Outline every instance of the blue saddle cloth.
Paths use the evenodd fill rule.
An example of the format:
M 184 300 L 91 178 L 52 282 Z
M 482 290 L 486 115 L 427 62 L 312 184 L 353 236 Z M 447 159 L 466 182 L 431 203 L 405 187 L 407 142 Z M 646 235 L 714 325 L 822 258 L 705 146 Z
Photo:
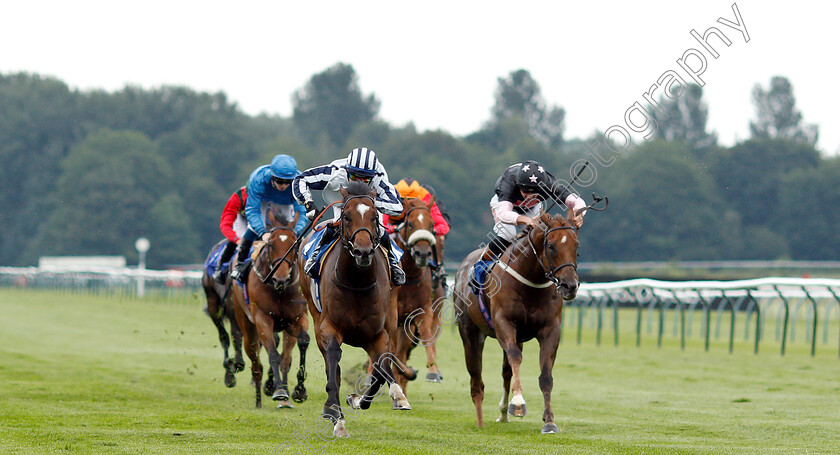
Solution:
M 218 247 L 214 249 L 208 257 L 204 265 L 206 271 L 208 275 L 212 276 L 216 271 L 216 266 L 217 262 L 223 251 L 226 244 L 225 242 L 221 242 Z M 232 258 L 223 264 L 221 264 L 221 268 L 224 272 L 229 268 Z
M 222 242 L 218 247 L 214 249 L 208 257 L 204 265 L 207 274 L 211 276 L 215 273 L 218 260 L 221 255 L 226 243 Z M 233 255 L 230 259 L 221 265 L 221 270 L 226 273 L 229 270 L 233 260 Z M 248 265 L 251 261 L 250 257 L 254 247 L 252 247 L 245 262 L 246 266 L 245 270 L 248 271 Z M 247 279 L 247 273 L 243 273 L 240 279 L 240 283 L 244 283 L 243 280 Z
M 471 289 L 474 295 L 478 295 L 480 290 L 484 290 L 486 286 L 486 279 L 489 272 L 495 264 L 493 260 L 478 260 L 473 266 L 473 272 L 471 277 Z
M 477 297 L 481 313 L 491 330 L 495 330 L 486 300 L 487 297 L 485 291 L 487 287 L 487 275 L 496 263 L 492 260 L 478 260 L 473 267 L 473 272 L 470 278 L 470 287 L 472 291 Z

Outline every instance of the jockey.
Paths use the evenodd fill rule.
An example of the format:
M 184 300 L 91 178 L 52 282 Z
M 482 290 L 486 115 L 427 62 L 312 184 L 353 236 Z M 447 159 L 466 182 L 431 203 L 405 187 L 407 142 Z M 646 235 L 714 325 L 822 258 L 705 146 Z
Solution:
M 542 202 L 551 199 L 562 202 L 568 209 L 577 210 L 586 207 L 584 200 L 560 183 L 536 161 L 529 160 L 509 166 L 496 182 L 495 193 L 490 203 L 495 223 L 493 230 L 494 235 L 481 259 L 485 266 L 502 254 L 515 238 L 517 225 L 525 225 L 536 226 L 542 209 Z M 584 211 L 574 217 L 575 228 L 582 227 Z
M 362 181 L 377 191 L 375 206 L 380 213 L 394 216 L 402 213 L 402 204 L 393 185 L 389 182 L 387 173 L 383 165 L 378 160 L 373 150 L 363 147 L 353 149 L 347 158 L 336 160 L 326 165 L 308 169 L 295 178 L 292 189 L 295 199 L 305 206 L 307 218 L 314 219 L 318 211 L 312 198 L 311 190 L 321 190 L 325 203 L 341 202 L 343 198 L 339 191 L 350 181 Z M 305 264 L 304 271 L 314 278 L 317 273 L 314 266 L 322 246 L 330 243 L 335 238 L 336 232 L 329 222 L 320 241 Z M 381 243 L 388 251 L 388 259 L 391 270 L 392 281 L 398 286 L 404 284 L 405 276 L 391 248 L 391 242 L 387 232 L 384 228 Z M 341 205 L 336 203 L 333 207 L 333 222 L 339 221 L 341 214 Z
M 442 248 L 443 240 L 450 230 L 450 225 L 444 217 L 435 198 L 435 201 L 430 209 L 431 217 L 434 223 L 434 234 L 437 239 L 437 243 L 432 247 L 435 248 L 435 258 L 436 262 L 433 268 L 434 275 L 438 280 L 442 279 L 445 284 L 445 272 L 443 267 Z M 419 199 L 428 204 L 428 202 L 435 196 L 417 181 L 409 178 L 401 180 L 394 186 L 402 199 L 415 198 Z M 383 215 L 383 223 L 389 233 L 392 234 L 398 225 L 403 221 L 404 216 L 402 213 L 397 216 Z
M 222 265 L 228 261 L 232 256 L 235 250 L 247 228 L 247 220 L 245 216 L 245 206 L 247 198 L 247 188 L 243 186 L 233 193 L 226 204 L 220 219 L 220 229 L 227 240 L 223 251 L 217 261 L 213 279 L 223 284 L 223 277 L 221 269 Z
M 272 160 L 270 165 L 263 165 L 254 170 L 250 176 L 247 187 L 248 196 L 245 207 L 245 214 L 248 224 L 248 228 L 244 234 L 237 249 L 237 266 L 231 273 L 231 279 L 238 279 L 244 268 L 244 264 L 254 240 L 262 236 L 262 241 L 268 241 L 269 237 L 264 220 L 264 214 L 268 209 L 268 204 L 273 203 L 273 207 L 287 210 L 289 216 L 293 219 L 295 211 L 299 213 L 298 221 L 295 227 L 295 233 L 299 234 L 307 223 L 304 207 L 293 198 L 291 187 L 292 181 L 299 173 L 295 159 L 288 155 L 277 155 Z
M 401 180 L 394 186 L 402 199 L 413 198 L 421 199 L 425 204 L 432 198 L 432 194 L 415 180 L 409 178 Z M 438 206 L 436 200 L 430 209 L 432 218 L 434 222 L 434 235 L 441 237 L 445 237 L 450 230 L 450 226 L 442 214 Z M 402 214 L 395 216 L 383 215 L 383 222 L 389 232 L 393 232 L 395 227 L 402 221 Z

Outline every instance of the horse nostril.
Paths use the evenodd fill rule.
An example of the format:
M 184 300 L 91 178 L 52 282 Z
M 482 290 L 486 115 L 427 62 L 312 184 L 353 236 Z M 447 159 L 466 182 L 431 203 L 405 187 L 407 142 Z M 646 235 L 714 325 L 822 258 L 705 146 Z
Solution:
M 353 256 L 356 257 L 361 257 L 363 253 L 362 252 L 359 248 L 354 248 L 352 252 Z

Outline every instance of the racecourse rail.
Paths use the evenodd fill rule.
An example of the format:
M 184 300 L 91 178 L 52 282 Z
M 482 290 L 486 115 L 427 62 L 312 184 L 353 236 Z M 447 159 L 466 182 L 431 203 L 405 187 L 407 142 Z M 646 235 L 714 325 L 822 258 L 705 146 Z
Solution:
M 606 283 L 582 283 L 576 300 L 565 303 L 563 322 L 564 339 L 572 332 L 577 343 L 582 343 L 584 327 L 595 331 L 595 342 L 600 345 L 604 337 L 611 334 L 614 345 L 619 344 L 620 313 L 634 312 L 635 345 L 642 346 L 642 337 L 656 337 L 657 346 L 661 348 L 669 324 L 672 338 L 678 338 L 681 349 L 685 349 L 687 340 L 698 337 L 692 332 L 697 331 L 705 350 L 709 352 L 711 340 L 726 340 L 731 353 L 740 334 L 739 324 L 743 323 L 743 337 L 758 354 L 761 340 L 778 344 L 781 355 L 785 355 L 788 345 L 799 338 L 806 342 L 811 355 L 815 355 L 819 338 L 824 346 L 835 345 L 840 358 L 840 279 L 807 279 L 778 277 L 735 281 L 665 281 L 638 279 Z M 143 298 L 180 303 L 204 302 L 200 270 L 173 270 L 163 271 L 126 268 L 84 268 L 52 269 L 0 267 L 0 288 L 34 292 L 49 291 L 66 293 L 115 296 L 122 300 L 139 300 Z M 800 338 L 797 331 L 805 332 Z

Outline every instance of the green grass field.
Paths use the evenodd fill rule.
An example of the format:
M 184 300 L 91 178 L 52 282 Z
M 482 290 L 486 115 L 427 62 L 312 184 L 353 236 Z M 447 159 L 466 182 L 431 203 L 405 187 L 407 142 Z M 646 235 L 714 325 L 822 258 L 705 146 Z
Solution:
M 477 429 L 460 340 L 455 330 L 446 326 L 439 341 L 439 364 L 446 379 L 439 385 L 420 380 L 410 383 L 407 394 L 414 409 L 408 412 L 391 411 L 387 400 L 376 401 L 370 410 L 346 416 L 350 439 L 338 440 L 323 436 L 332 430 L 319 416 L 325 399 L 323 359 L 314 344 L 310 347 L 308 384 L 310 400 L 291 409 L 276 409 L 268 396 L 263 398 L 264 409 L 255 409 L 249 369 L 237 375 L 238 385 L 230 390 L 222 385 L 221 353 L 215 329 L 201 309 L 203 302 L 180 304 L 101 296 L 67 295 L 0 290 L 0 454 L 106 453 L 111 454 L 182 454 L 367 453 L 387 454 L 490 453 L 539 453 L 748 454 L 840 453 L 840 364 L 836 344 L 818 347 L 815 358 L 801 338 L 782 357 L 772 339 L 763 340 L 759 355 L 752 354 L 752 344 L 738 336 L 733 354 L 728 354 L 728 338 L 714 341 L 706 353 L 696 331 L 684 352 L 668 328 L 662 348 L 656 348 L 656 337 L 645 334 L 640 349 L 635 346 L 635 331 L 622 327 L 620 346 L 612 346 L 611 333 L 596 347 L 594 331 L 585 326 L 579 346 L 569 330 L 558 352 L 552 399 L 560 434 L 540 436 L 542 407 L 535 342 L 525 345 L 523 386 L 530 414 L 506 424 L 494 423 L 501 394 L 501 351 L 495 340 L 488 340 L 485 352 L 485 429 Z M 364 359 L 360 349 L 345 347 L 342 362 L 345 375 Z M 425 353 L 416 349 L 412 363 L 424 375 Z M 621 315 L 632 327 L 635 311 Z

